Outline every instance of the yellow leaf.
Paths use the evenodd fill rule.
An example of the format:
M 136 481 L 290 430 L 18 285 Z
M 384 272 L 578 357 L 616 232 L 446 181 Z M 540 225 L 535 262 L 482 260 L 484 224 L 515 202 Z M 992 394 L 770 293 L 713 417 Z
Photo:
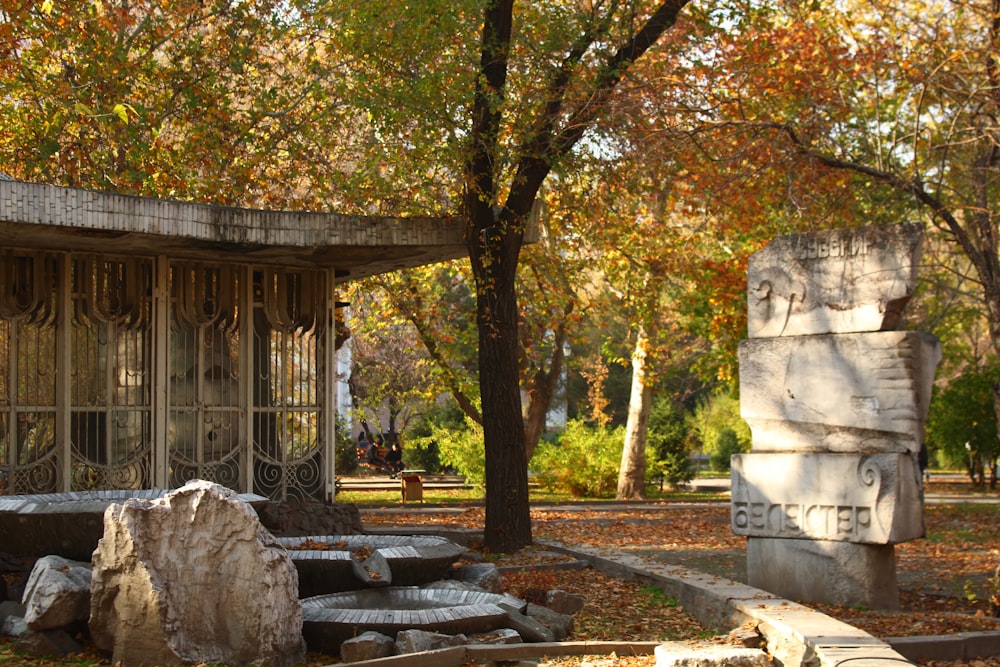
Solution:
M 120 103 L 115 105 L 113 109 L 113 113 L 123 122 L 127 124 L 128 122 L 128 116 L 127 109 L 126 105 Z

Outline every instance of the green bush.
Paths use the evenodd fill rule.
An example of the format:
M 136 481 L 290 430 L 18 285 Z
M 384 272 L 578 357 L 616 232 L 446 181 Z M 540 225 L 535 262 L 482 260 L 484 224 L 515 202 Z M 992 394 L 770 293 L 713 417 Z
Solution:
M 735 430 L 730 428 L 726 428 L 718 433 L 715 445 L 709 459 L 709 463 L 712 469 L 716 471 L 729 471 L 731 467 L 731 455 L 744 451 Z
M 618 474 L 624 443 L 624 428 L 593 427 L 579 420 L 571 420 L 555 442 L 540 442 L 529 464 L 529 468 L 539 483 L 548 490 L 565 491 L 577 497 L 600 497 L 614 494 L 617 487 Z
M 439 407 L 424 415 L 407 428 L 403 449 L 403 461 L 408 468 L 425 470 L 431 473 L 445 472 L 445 466 L 442 462 L 440 445 L 437 439 L 440 433 L 455 430 L 465 430 L 465 417 L 461 410 L 454 406 L 450 405 L 443 407 Z
M 960 375 L 950 380 L 946 385 L 942 384 L 935 387 L 930 406 L 926 432 L 928 443 L 934 448 L 937 464 L 943 467 L 964 467 L 972 480 L 980 484 L 984 482 L 983 467 L 995 469 L 1000 451 L 1000 442 L 997 438 L 997 424 L 993 401 L 992 385 L 1000 370 L 994 361 L 982 368 L 968 368 Z
M 349 475 L 357 472 L 359 466 L 357 461 L 356 446 L 349 427 L 345 419 L 337 414 L 335 425 L 335 471 L 337 475 Z
M 691 480 L 694 476 L 695 472 L 691 464 L 691 447 L 682 407 L 674 404 L 670 397 L 658 395 L 653 402 L 648 425 L 647 442 L 647 478 L 652 479 L 662 477 L 664 482 L 673 488 Z
M 452 469 L 457 473 L 465 476 L 467 483 L 481 487 L 485 480 L 485 452 L 482 428 L 470 420 L 465 419 L 457 425 L 453 422 L 443 423 L 431 421 L 429 429 L 430 433 L 423 437 L 411 437 L 404 448 L 404 459 L 409 467 L 415 467 L 413 462 L 436 451 L 441 466 Z
M 740 416 L 740 408 L 738 399 L 727 391 L 713 395 L 699 404 L 689 422 L 701 444 L 703 451 L 711 461 L 713 457 L 719 460 L 726 459 L 725 469 L 728 469 L 728 458 L 733 453 L 750 451 L 751 441 L 751 433 L 748 425 Z M 721 436 L 728 429 L 736 435 L 738 449 L 722 452 L 717 451 L 720 443 L 731 448 L 730 436 Z

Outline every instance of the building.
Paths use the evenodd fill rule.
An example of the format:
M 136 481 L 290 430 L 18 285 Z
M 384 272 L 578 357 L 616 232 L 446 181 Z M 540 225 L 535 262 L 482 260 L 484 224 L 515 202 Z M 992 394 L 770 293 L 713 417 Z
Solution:
M 333 500 L 336 351 L 348 333 L 338 323 L 337 284 L 360 277 L 465 256 L 461 225 L 449 218 L 392 218 L 226 208 L 0 180 L 0 494 L 21 494 L 103 489 L 174 488 L 193 478 L 209 479 L 239 491 L 281 499 L 300 496 Z

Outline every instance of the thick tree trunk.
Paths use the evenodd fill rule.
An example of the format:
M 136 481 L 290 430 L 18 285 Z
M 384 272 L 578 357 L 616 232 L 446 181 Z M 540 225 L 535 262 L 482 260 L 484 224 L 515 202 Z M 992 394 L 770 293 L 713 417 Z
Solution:
M 486 486 L 484 547 L 493 553 L 510 553 L 530 544 L 532 540 L 529 505 L 525 432 L 520 398 L 518 336 L 518 313 L 515 284 L 517 256 L 523 239 L 512 221 L 493 220 L 495 214 L 488 209 L 479 209 L 480 216 L 490 216 L 485 222 L 479 215 L 475 218 L 482 242 L 470 250 L 477 284 L 477 312 L 479 339 L 479 361 L 485 453 L 485 480 Z
M 647 339 L 645 328 L 640 325 L 632 358 L 632 383 L 626 428 L 625 441 L 619 475 L 616 498 L 621 500 L 646 498 L 644 485 L 646 462 L 645 449 L 652 398 L 652 388 L 646 385 L 646 351 Z
M 504 290 L 496 295 L 499 302 L 490 307 L 478 306 L 480 317 L 489 318 L 490 324 L 480 325 L 479 356 L 485 450 L 486 513 L 484 543 L 487 550 L 496 553 L 510 553 L 532 542 L 528 493 L 527 464 L 524 431 L 520 399 L 516 344 L 516 309 L 513 289 Z M 499 314 L 494 307 L 501 307 Z M 502 305 L 507 300 L 511 305 Z
M 484 5 L 479 72 L 475 85 L 465 178 L 464 207 L 469 254 L 477 289 L 480 377 L 486 459 L 486 514 L 485 547 L 494 552 L 510 552 L 531 543 L 525 432 L 520 402 L 515 275 L 526 222 L 538 192 L 554 163 L 566 156 L 596 122 L 597 116 L 631 64 L 645 53 L 677 19 L 679 13 L 689 0 L 664 0 L 637 31 L 599 65 L 593 79 L 593 89 L 583 105 L 567 110 L 565 95 L 593 43 L 607 36 L 588 30 L 572 43 L 561 66 L 554 70 L 551 80 L 542 86 L 544 105 L 518 150 L 519 155 L 509 188 L 500 187 L 503 116 L 513 26 L 514 0 L 487 0 Z M 498 205 L 503 191 L 507 195 L 504 206 Z

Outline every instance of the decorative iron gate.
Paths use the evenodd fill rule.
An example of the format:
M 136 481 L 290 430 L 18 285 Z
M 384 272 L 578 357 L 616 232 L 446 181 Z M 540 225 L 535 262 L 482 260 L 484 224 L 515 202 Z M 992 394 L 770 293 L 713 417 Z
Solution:
M 254 492 L 274 498 L 332 496 L 332 454 L 327 455 L 323 444 L 332 440 L 332 385 L 324 369 L 333 368 L 325 337 L 332 332 L 332 281 L 327 271 L 288 271 L 257 267 L 169 261 L 164 258 L 112 258 L 8 251 L 0 262 L 0 493 L 40 493 L 90 489 L 176 487 L 193 478 L 209 479 L 242 492 Z

